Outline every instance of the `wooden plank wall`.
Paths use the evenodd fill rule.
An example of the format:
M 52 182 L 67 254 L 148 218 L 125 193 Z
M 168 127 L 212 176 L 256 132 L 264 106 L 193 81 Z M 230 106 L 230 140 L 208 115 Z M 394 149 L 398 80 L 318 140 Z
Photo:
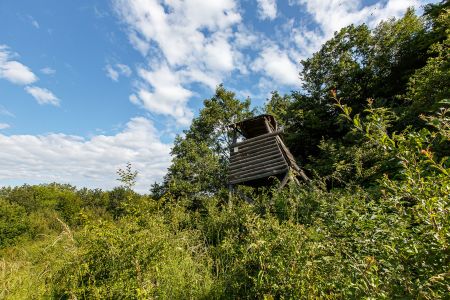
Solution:
M 288 165 L 284 156 L 278 144 L 277 138 L 278 132 L 271 132 L 273 133 L 266 134 L 232 145 L 228 180 L 230 184 L 234 184 L 271 176 L 277 174 L 286 173 L 288 170 Z

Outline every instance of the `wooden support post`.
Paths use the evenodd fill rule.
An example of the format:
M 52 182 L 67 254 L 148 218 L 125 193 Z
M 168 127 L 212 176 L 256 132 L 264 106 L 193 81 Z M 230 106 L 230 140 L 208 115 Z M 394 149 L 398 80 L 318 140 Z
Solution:
M 229 193 L 228 204 L 230 209 L 232 206 L 233 190 L 233 186 L 231 183 L 228 187 Z
M 287 183 L 290 178 L 290 173 L 288 170 L 285 175 L 279 186 L 278 190 L 281 190 Z
M 301 170 L 300 169 L 299 174 L 305 182 L 309 184 L 311 180 L 307 177 L 303 170 Z
M 267 130 L 269 134 L 270 133 L 274 132 L 271 127 L 268 120 L 266 119 L 268 118 L 264 118 L 264 123 Z

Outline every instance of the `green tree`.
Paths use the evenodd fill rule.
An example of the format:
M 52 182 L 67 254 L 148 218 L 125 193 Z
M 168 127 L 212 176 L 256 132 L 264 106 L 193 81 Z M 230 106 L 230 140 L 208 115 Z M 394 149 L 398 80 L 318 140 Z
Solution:
M 450 62 L 449 58 L 450 48 L 450 9 L 448 8 L 439 13 L 434 20 L 435 27 L 446 28 L 444 32 L 440 34 L 444 39 L 435 43 L 429 47 L 429 51 L 430 57 L 424 67 L 416 70 L 414 74 L 409 80 L 408 85 L 408 89 L 405 96 L 410 102 L 411 106 L 406 112 L 406 116 L 404 122 L 409 123 L 418 123 L 419 119 L 417 117 L 421 114 L 435 111 L 440 105 L 440 101 L 450 98 Z
M 287 108 L 282 108 L 283 113 L 277 115 L 283 118 L 282 123 L 286 125 L 286 142 L 293 153 L 306 169 L 328 178 L 339 176 L 363 183 L 371 182 L 386 170 L 387 165 L 379 165 L 370 172 L 364 174 L 358 171 L 362 167 L 369 169 L 377 165 L 382 157 L 373 154 L 373 149 L 361 149 L 362 142 L 360 134 L 352 132 L 349 124 L 341 121 L 331 93 L 344 100 L 354 113 L 365 114 L 364 109 L 369 98 L 375 107 L 389 107 L 399 117 L 392 121 L 391 130 L 402 130 L 410 124 L 424 126 L 424 124 L 416 122 L 421 111 L 417 109 L 407 109 L 412 105 L 423 109 L 432 107 L 429 103 L 436 103 L 448 94 L 448 58 L 445 54 L 448 49 L 444 42 L 439 42 L 438 46 L 430 46 L 438 40 L 442 41 L 442 29 L 439 29 L 440 35 L 435 35 L 434 27 L 444 28 L 443 21 L 449 19 L 442 16 L 444 10 L 442 6 L 428 6 L 428 11 L 434 12 L 424 17 L 417 17 L 413 10 L 409 9 L 402 18 L 384 21 L 372 30 L 365 25 L 351 25 L 342 29 L 317 52 L 312 57 L 301 62 L 303 68 L 300 74 L 303 81 L 302 90 L 295 92 L 288 96 L 290 104 L 284 101 L 283 106 L 287 104 Z M 269 104 L 280 102 L 280 97 L 275 94 Z M 406 111 L 410 111 L 408 118 L 404 117 Z M 266 109 L 275 111 L 271 106 Z M 436 50 L 430 52 L 429 47 Z
M 124 169 L 119 168 L 117 171 L 117 175 L 120 177 L 116 180 L 120 181 L 125 188 L 131 190 L 134 186 L 136 183 L 136 179 L 138 175 L 138 171 L 132 169 L 132 165 L 129 161 Z
M 358 112 L 363 110 L 367 99 L 371 98 L 393 107 L 400 105 L 396 96 L 405 93 L 409 76 L 418 68 L 424 66 L 428 56 L 427 50 L 431 43 L 426 44 L 425 33 L 426 24 L 423 20 L 415 15 L 414 11 L 410 9 L 406 13 L 403 18 L 397 20 L 393 19 L 381 22 L 375 29 L 371 30 L 365 25 L 356 26 L 351 25 L 342 29 L 331 39 L 324 44 L 321 49 L 310 58 L 301 62 L 303 67 L 301 74 L 303 81 L 303 90 L 310 96 L 307 100 L 319 105 L 332 105 L 333 102 L 329 94 L 330 90 L 336 90 L 337 95 L 346 101 L 353 110 Z
M 162 185 L 154 185 L 152 191 L 157 197 L 169 191 L 176 196 L 197 195 L 206 195 L 218 192 L 226 183 L 226 177 L 229 160 L 229 147 L 233 141 L 233 137 L 227 126 L 231 124 L 252 116 L 253 112 L 250 108 L 250 98 L 243 101 L 236 99 L 234 93 L 225 89 L 221 84 L 216 89 L 215 94 L 212 98 L 204 100 L 204 106 L 200 111 L 199 116 L 194 118 L 189 129 L 184 131 L 184 136 L 178 136 L 175 140 L 171 153 L 174 158 Z
M 119 177 L 117 180 L 123 184 L 119 187 L 115 187 L 112 191 L 108 192 L 108 204 L 107 209 L 116 219 L 125 215 L 128 213 L 127 207 L 134 202 L 138 196 L 133 190 L 133 188 L 136 183 L 136 179 L 138 175 L 138 171 L 134 169 L 129 161 L 126 165 L 125 169 L 118 168 L 117 173 Z
M 288 124 L 284 123 L 288 120 L 287 114 L 290 107 L 292 103 L 292 95 L 280 95 L 277 91 L 273 91 L 270 97 L 264 107 L 264 111 L 269 114 L 273 115 L 279 124 L 284 127 Z
M 17 242 L 18 239 L 28 233 L 30 225 L 27 216 L 25 209 L 21 206 L 15 203 L 10 203 L 5 200 L 0 198 L 0 248 L 1 248 L 13 245 Z

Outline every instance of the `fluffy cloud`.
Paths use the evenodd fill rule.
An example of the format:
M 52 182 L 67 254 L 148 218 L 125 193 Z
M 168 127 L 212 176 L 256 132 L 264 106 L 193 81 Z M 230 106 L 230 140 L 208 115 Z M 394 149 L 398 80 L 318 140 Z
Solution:
M 269 41 L 270 46 L 262 48 L 259 54 L 252 64 L 252 70 L 260 73 L 262 77 L 259 83 L 259 88 L 277 88 L 272 84 L 267 84 L 272 81 L 279 85 L 292 86 L 297 86 L 301 83 L 298 76 L 300 60 L 309 58 L 312 54 L 320 49 L 321 45 L 333 36 L 335 32 L 348 25 L 365 23 L 374 28 L 381 20 L 396 17 L 401 17 L 409 6 L 413 6 L 417 8 L 423 3 L 416 0 L 389 0 L 385 2 L 378 2 L 372 5 L 363 5 L 363 0 L 289 0 L 290 5 L 294 5 L 310 16 L 311 20 L 317 26 L 312 26 L 303 20 L 289 19 L 280 29 L 281 37 L 279 41 Z
M 271 78 L 282 85 L 293 86 L 299 83 L 298 75 L 299 71 L 296 65 L 289 57 L 285 51 L 281 51 L 277 46 L 273 45 L 267 47 L 263 49 L 258 58 L 253 62 L 252 67 L 253 71 L 260 71 L 266 76 Z
M 264 20 L 264 19 L 268 19 L 272 20 L 276 18 L 277 13 L 277 9 L 276 0 L 257 0 L 259 17 Z
M 312 18 L 318 27 L 314 30 L 310 30 L 303 26 L 292 28 L 292 37 L 298 48 L 295 50 L 301 54 L 301 59 L 307 58 L 320 48 L 322 44 L 333 36 L 334 32 L 338 31 L 342 28 L 351 24 L 360 24 L 365 23 L 374 28 L 381 20 L 396 17 L 401 17 L 409 6 L 419 8 L 421 5 L 429 1 L 409 0 L 393 0 L 381 1 L 371 5 L 363 5 L 363 0 L 290 0 L 291 5 L 295 4 L 301 6 Z
M 107 77 L 108 77 L 114 81 L 118 81 L 120 75 L 128 77 L 131 76 L 132 72 L 130 68 L 126 65 L 117 63 L 119 64 L 112 65 L 108 64 L 109 65 L 106 65 L 105 69 Z
M 0 181 L 21 183 L 30 182 L 67 182 L 81 186 L 110 188 L 118 184 L 115 180 L 117 176 L 115 171 L 119 168 L 123 168 L 128 161 L 139 171 L 137 190 L 141 192 L 147 192 L 151 184 L 155 181 L 159 181 L 163 176 L 170 162 L 170 145 L 161 142 L 157 131 L 149 120 L 141 117 L 130 119 L 123 131 L 113 135 L 98 135 L 88 139 L 77 136 L 73 136 L 62 134 L 53 134 L 33 136 L 29 135 L 14 135 L 8 136 L 0 134 Z
M 386 0 L 367 5 L 361 0 L 289 0 L 289 4 L 301 12 L 301 18 L 290 19 L 284 26 L 276 26 L 274 36 L 269 36 L 265 33 L 255 31 L 253 26 L 241 17 L 242 8 L 238 0 L 217 0 L 213 1 L 193 0 L 112 0 L 116 14 L 124 26 L 131 45 L 144 56 L 144 65 L 138 68 L 139 82 L 134 85 L 135 91 L 130 97 L 130 101 L 152 112 L 175 118 L 179 124 L 186 124 L 193 114 L 187 102 L 194 96 L 193 87 L 198 88 L 198 84 L 211 88 L 235 75 L 251 76 L 250 81 L 259 81 L 258 88 L 267 87 L 267 81 L 280 88 L 299 86 L 299 61 L 310 57 L 325 41 L 333 36 L 334 32 L 352 23 L 374 26 L 382 19 L 401 16 L 410 5 L 416 7 L 431 0 Z M 276 0 L 257 0 L 259 17 L 263 19 L 275 20 L 278 14 Z M 119 69 L 110 67 L 106 70 L 110 78 L 117 80 L 120 75 Z
M 139 69 L 139 74 L 143 81 L 136 92 L 129 98 L 135 103 L 139 103 L 152 112 L 165 114 L 173 117 L 181 124 L 186 124 L 186 120 L 192 116 L 192 111 L 187 107 L 187 102 L 193 93 L 186 87 L 193 83 L 199 83 L 213 88 L 228 74 L 236 68 L 236 62 L 239 58 L 239 54 L 231 41 L 233 37 L 234 26 L 242 20 L 238 10 L 237 3 L 233 0 L 217 0 L 213 1 L 193 0 L 167 0 L 163 1 L 151 0 L 115 0 L 114 6 L 118 16 L 126 26 L 130 42 L 136 49 L 148 59 L 148 69 Z
M 27 86 L 26 88 L 25 86 L 26 93 L 27 92 L 35 98 L 39 104 L 43 105 L 44 104 L 48 104 L 56 106 L 59 106 L 60 101 L 59 100 L 52 92 L 47 89 L 34 86 Z
M 15 115 L 11 112 L 7 110 L 4 106 L 0 105 L 0 115 L 2 115 L 10 117 L 15 117 Z
M 0 78 L 4 78 L 12 83 L 20 85 L 27 85 L 35 82 L 39 79 L 28 67 L 19 62 L 11 59 L 18 56 L 16 53 L 12 53 L 6 45 L 0 45 Z M 34 86 L 26 86 L 24 90 L 35 98 L 39 104 L 49 104 L 59 106 L 60 101 L 52 92 L 47 89 Z M 44 74 L 54 74 L 54 70 L 48 67 L 41 69 Z
M 19 62 L 12 59 L 18 55 L 10 52 L 9 48 L 5 45 L 0 45 L 0 78 L 3 78 L 15 84 L 23 85 L 30 84 L 34 82 L 38 79 L 36 75 L 26 66 Z
M 54 75 L 56 72 L 57 71 L 49 67 L 45 67 L 40 70 L 43 74 L 48 75 Z
M 9 124 L 5 123 L 0 123 L 0 130 L 9 128 L 11 126 Z
M 130 68 L 127 65 L 123 64 L 116 64 L 116 68 L 118 69 L 121 74 L 127 77 L 131 76 L 132 72 Z
M 112 66 L 108 64 L 105 68 L 106 73 L 107 77 L 108 77 L 114 81 L 118 81 L 119 75 L 118 71 L 115 70 Z
M 365 5 L 362 0 L 289 0 L 289 4 L 306 15 L 299 19 L 290 19 L 282 26 L 277 29 L 277 35 L 271 39 L 267 36 L 255 38 L 257 34 L 245 34 L 235 41 L 251 44 L 257 54 L 250 66 L 253 72 L 257 72 L 260 77 L 258 88 L 262 89 L 275 88 L 282 86 L 300 86 L 300 81 L 298 77 L 299 67 L 299 61 L 310 57 L 314 52 L 318 51 L 323 43 L 332 37 L 335 32 L 348 25 L 365 23 L 374 28 L 382 20 L 394 17 L 401 17 L 405 12 L 407 8 L 412 6 L 417 9 L 422 5 L 431 1 L 429 0 L 393 0 L 379 1 L 371 5 Z M 260 17 L 276 18 L 276 1 L 262 0 L 257 0 L 259 9 Z
M 28 15 L 28 18 L 32 26 L 36 28 L 37 29 L 41 28 L 40 27 L 39 23 L 30 15 Z
M 186 102 L 192 94 L 190 91 L 182 87 L 178 74 L 172 72 L 167 65 L 163 64 L 156 71 L 149 71 L 145 69 L 138 69 L 139 76 L 143 79 L 145 83 L 152 87 L 154 91 L 150 91 L 146 86 L 141 87 L 136 94 L 131 96 L 132 102 L 140 104 L 150 111 L 160 114 L 174 117 L 180 125 L 188 125 L 193 115 L 190 110 L 186 108 Z

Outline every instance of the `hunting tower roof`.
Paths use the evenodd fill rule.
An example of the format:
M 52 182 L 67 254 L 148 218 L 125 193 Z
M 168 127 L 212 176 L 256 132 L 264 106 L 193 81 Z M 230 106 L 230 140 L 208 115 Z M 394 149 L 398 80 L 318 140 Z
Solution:
M 272 132 L 277 130 L 277 123 L 273 115 L 267 114 L 263 114 L 229 125 L 229 127 L 238 131 L 247 139 L 255 137 L 264 134 Z M 267 125 L 271 127 L 270 130 L 267 127 Z M 267 120 L 267 122 L 264 121 Z

